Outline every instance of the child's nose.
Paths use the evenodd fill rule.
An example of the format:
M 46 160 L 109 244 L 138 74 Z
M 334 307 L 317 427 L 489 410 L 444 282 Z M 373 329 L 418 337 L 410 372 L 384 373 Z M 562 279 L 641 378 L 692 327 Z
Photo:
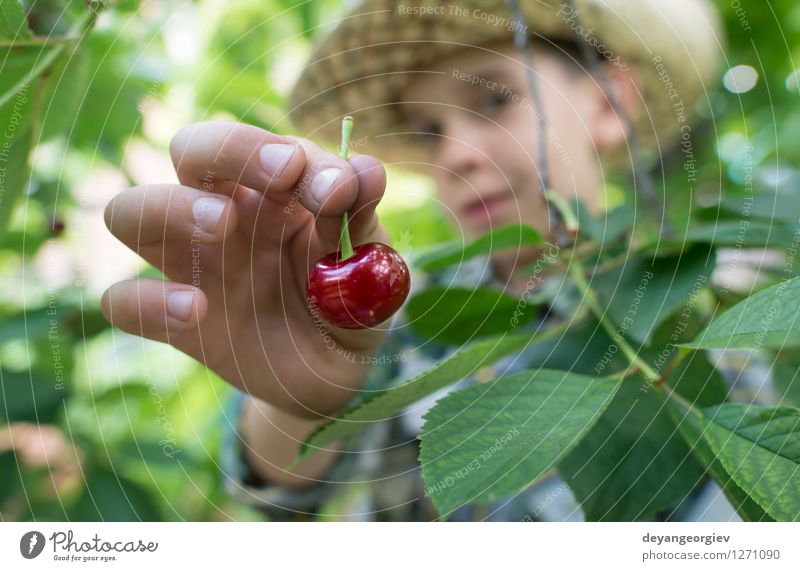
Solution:
M 481 127 L 477 122 L 462 121 L 448 123 L 444 129 L 437 150 L 437 164 L 458 176 L 464 176 L 472 172 L 493 164 L 490 151 L 486 146 L 486 138 L 485 127 Z

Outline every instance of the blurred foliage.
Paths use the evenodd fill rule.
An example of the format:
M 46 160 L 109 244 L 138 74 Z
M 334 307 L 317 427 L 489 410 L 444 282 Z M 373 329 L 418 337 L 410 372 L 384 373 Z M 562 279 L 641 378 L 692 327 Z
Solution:
M 100 314 L 98 292 L 88 286 L 80 267 L 59 281 L 38 270 L 46 249 L 78 251 L 85 197 L 99 191 L 84 188 L 91 173 L 114 171 L 127 184 L 136 184 L 143 171 L 131 157 L 137 144 L 163 153 L 173 132 L 186 122 L 217 117 L 238 119 L 278 132 L 288 132 L 284 102 L 292 81 L 310 49 L 310 43 L 342 6 L 333 0 L 148 1 L 0 0 L 0 269 L 0 431 L 15 423 L 29 422 L 56 426 L 81 453 L 83 473 L 77 487 L 56 491 L 47 487 L 52 471 L 30 463 L 13 451 L 0 451 L 0 517 L 5 520 L 163 520 L 259 519 L 260 515 L 226 497 L 218 462 L 222 403 L 232 390 L 209 371 L 166 347 L 113 331 Z M 738 95 L 714 84 L 700 111 L 710 121 L 693 135 L 697 184 L 686 184 L 685 157 L 679 151 L 671 156 L 664 173 L 655 173 L 670 201 L 669 215 L 676 227 L 704 208 L 712 221 L 730 211 L 736 217 L 750 168 L 766 219 L 777 210 L 796 222 L 799 150 L 793 139 L 800 125 L 800 73 L 794 59 L 800 47 L 800 6 L 792 0 L 774 0 L 745 12 L 746 24 L 729 2 L 720 1 L 728 26 L 727 66 L 750 65 L 760 74 L 755 89 Z M 455 236 L 429 196 L 429 184 L 407 174 L 391 171 L 390 193 L 382 210 L 383 221 L 404 254 Z M 391 190 L 399 186 L 421 190 L 413 201 Z

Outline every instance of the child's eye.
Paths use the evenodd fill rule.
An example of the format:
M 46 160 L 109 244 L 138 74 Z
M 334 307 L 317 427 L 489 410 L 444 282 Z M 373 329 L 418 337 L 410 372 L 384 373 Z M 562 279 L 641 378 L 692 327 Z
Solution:
M 440 125 L 436 122 L 430 122 L 419 126 L 415 130 L 415 136 L 424 141 L 431 141 L 436 139 L 441 136 L 442 133 Z
M 492 93 L 482 98 L 479 102 L 478 108 L 482 111 L 487 112 L 499 110 L 508 105 L 510 101 L 508 97 L 499 93 Z

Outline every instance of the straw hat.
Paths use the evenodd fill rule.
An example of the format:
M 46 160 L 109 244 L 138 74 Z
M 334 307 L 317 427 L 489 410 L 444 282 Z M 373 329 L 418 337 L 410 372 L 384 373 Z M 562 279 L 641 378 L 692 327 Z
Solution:
M 355 138 L 362 138 L 357 150 L 390 161 L 424 161 L 410 136 L 399 134 L 405 131 L 396 101 L 399 92 L 415 73 L 434 60 L 468 46 L 477 46 L 513 39 L 515 24 L 505 0 L 470 0 L 447 4 L 426 0 L 366 0 L 358 3 L 317 43 L 290 96 L 290 118 L 303 136 L 338 144 L 341 118 L 353 115 L 356 122 Z M 647 107 L 635 123 L 642 148 L 651 155 L 674 144 L 693 117 L 697 99 L 716 82 L 723 44 L 720 17 L 709 0 L 574 0 L 575 10 L 561 0 L 521 0 L 528 37 L 542 36 L 550 39 L 587 41 L 608 57 L 639 68 L 638 86 Z

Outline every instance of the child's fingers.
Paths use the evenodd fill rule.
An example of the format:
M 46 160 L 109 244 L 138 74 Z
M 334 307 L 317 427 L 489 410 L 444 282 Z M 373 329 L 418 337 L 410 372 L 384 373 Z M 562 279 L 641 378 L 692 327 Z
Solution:
M 307 139 L 278 135 L 250 125 L 232 122 L 212 121 L 188 126 L 180 130 L 173 139 L 169 149 L 181 184 L 214 191 L 215 180 L 232 181 L 264 193 L 283 210 L 284 205 L 297 201 L 312 213 L 326 216 L 339 215 L 353 204 L 357 187 L 354 171 L 347 162 L 337 155 L 327 151 Z
M 358 184 L 355 172 L 349 163 L 336 154 L 327 151 L 315 143 L 304 138 L 297 138 L 298 143 L 303 147 L 306 158 L 306 167 L 291 194 L 283 198 L 295 198 L 310 212 L 321 217 L 338 217 L 352 206 L 358 190 Z
M 130 188 L 113 198 L 106 207 L 104 214 L 106 225 L 115 236 L 128 246 L 137 251 L 139 246 L 162 242 L 168 239 L 193 240 L 202 244 L 219 244 L 235 230 L 238 221 L 236 203 L 228 197 L 183 186 L 170 184 L 154 184 Z
M 119 282 L 108 288 L 104 293 L 101 300 L 102 313 L 111 324 L 125 332 L 153 339 L 163 340 L 164 334 L 173 332 L 177 333 L 196 327 L 205 317 L 208 310 L 208 300 L 202 290 L 187 285 L 154 279 L 133 279 Z
M 386 186 L 386 172 L 381 162 L 371 156 L 361 155 L 351 158 L 350 163 L 356 173 L 358 180 L 359 191 L 355 201 L 350 210 L 351 214 L 349 225 L 352 241 L 357 244 L 363 242 L 386 238 L 379 226 L 379 222 L 375 210 L 384 194 Z M 380 236 L 375 235 L 380 230 Z
M 216 180 L 232 181 L 257 190 L 267 190 L 278 193 L 291 190 L 305 168 L 306 163 L 303 148 L 290 137 L 277 135 L 266 130 L 242 123 L 223 121 L 209 121 L 189 125 L 178 131 L 170 143 L 170 153 L 181 184 L 209 190 Z
M 341 216 L 347 210 L 353 215 L 349 223 L 352 242 L 357 244 L 370 238 L 375 231 L 379 228 L 377 222 L 374 211 L 384 193 L 386 182 L 385 172 L 381 164 L 377 159 L 365 155 L 351 158 L 348 164 L 353 173 L 353 185 L 352 192 L 348 194 L 343 193 L 339 198 L 347 198 L 337 202 L 333 208 L 326 209 L 316 217 L 316 231 L 324 247 L 332 251 L 338 246 L 340 238 Z

